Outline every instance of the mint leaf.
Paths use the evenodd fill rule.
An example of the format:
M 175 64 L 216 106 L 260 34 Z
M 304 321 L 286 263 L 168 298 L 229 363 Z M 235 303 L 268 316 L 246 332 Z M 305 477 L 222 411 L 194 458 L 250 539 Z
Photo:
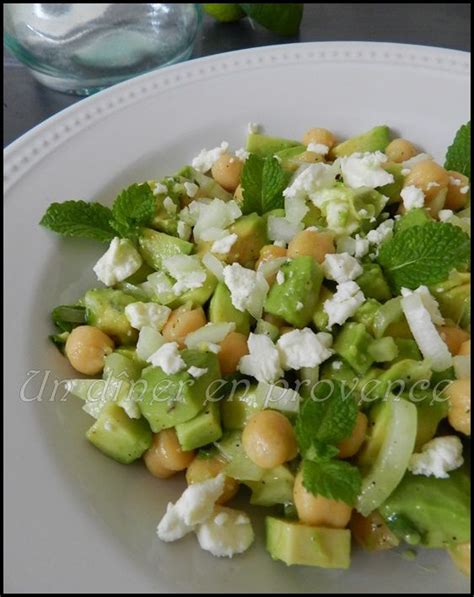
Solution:
M 313 397 L 308 398 L 303 404 L 298 415 L 295 427 L 296 435 L 300 450 L 304 457 L 314 457 L 314 452 L 322 449 L 320 444 L 336 444 L 350 436 L 354 427 L 358 410 L 357 406 L 353 398 L 345 395 L 341 382 L 331 379 L 331 385 L 325 384 L 317 387 Z
M 77 326 L 86 323 L 86 308 L 78 305 L 62 305 L 53 309 L 51 316 L 54 324 L 61 332 L 70 331 Z
M 470 121 L 468 123 L 460 127 L 456 134 L 453 142 L 449 147 L 447 151 L 444 167 L 448 170 L 453 170 L 461 173 L 470 178 Z
M 255 154 L 250 154 L 244 165 L 241 178 L 241 183 L 243 190 L 243 202 L 241 208 L 243 213 L 247 214 L 255 212 L 261 215 L 267 212 L 284 206 L 283 190 L 285 189 L 289 181 L 291 174 L 284 171 L 276 158 L 272 157 L 263 158 Z
M 339 450 L 336 446 L 322 442 L 314 439 L 309 449 L 305 453 L 305 458 L 309 460 L 316 461 L 327 461 L 338 455 Z
M 461 228 L 447 223 L 435 222 L 430 222 L 425 224 L 412 226 L 397 233 L 392 238 L 381 245 L 377 260 L 394 289 L 399 292 L 402 287 L 414 289 L 421 285 L 431 285 L 445 280 L 452 270 L 465 266 L 469 262 L 470 254 L 470 238 Z
M 40 221 L 40 225 L 45 227 L 64 236 L 87 238 L 105 242 L 112 240 L 116 234 L 113 228 L 110 224 L 112 213 L 110 209 L 98 203 L 90 203 L 80 200 L 78 201 L 68 201 L 61 203 L 53 203 L 50 205 Z
M 261 3 L 255 4 L 240 4 L 241 9 L 250 17 L 264 27 L 277 34 L 286 36 L 297 35 L 303 14 L 304 4 L 300 3 Z
M 359 471 L 356 467 L 345 461 L 333 459 L 329 461 L 315 461 L 303 460 L 303 486 L 310 492 L 315 495 L 321 495 L 327 498 L 344 502 L 350 505 L 354 505 L 361 488 L 361 476 Z
M 147 182 L 142 184 L 134 184 L 125 189 L 118 195 L 113 204 L 112 209 L 113 220 L 111 224 L 116 231 L 123 237 L 134 236 L 141 226 L 147 226 L 151 221 L 155 214 L 156 208 L 156 198 Z

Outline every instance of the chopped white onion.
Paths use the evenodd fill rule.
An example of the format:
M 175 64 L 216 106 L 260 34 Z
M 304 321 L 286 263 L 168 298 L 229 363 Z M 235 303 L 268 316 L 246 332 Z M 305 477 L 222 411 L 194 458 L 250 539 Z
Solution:
M 218 344 L 231 332 L 235 330 L 235 322 L 229 322 L 227 323 L 209 323 L 203 327 L 187 335 L 185 339 L 185 343 L 188 348 L 197 348 L 205 344 Z
M 216 257 L 212 253 L 208 252 L 202 257 L 202 262 L 207 269 L 219 280 L 223 280 L 223 276 L 224 264 Z

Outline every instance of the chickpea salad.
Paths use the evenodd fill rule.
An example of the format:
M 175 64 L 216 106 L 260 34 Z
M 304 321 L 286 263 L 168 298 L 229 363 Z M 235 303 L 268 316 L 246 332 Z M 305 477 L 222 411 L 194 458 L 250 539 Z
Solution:
M 81 377 L 67 380 L 67 388 L 93 420 L 85 438 L 105 455 L 125 465 L 139 460 L 159 480 L 184 473 L 188 488 L 162 511 L 156 532 L 161 541 L 175 541 L 194 533 L 201 547 L 216 556 L 231 557 L 246 551 L 255 539 L 250 515 L 231 505 L 238 492 L 265 514 L 266 547 L 271 557 L 286 564 L 348 569 L 352 542 L 367 550 L 435 548 L 447 550 L 455 565 L 467 575 L 470 567 L 470 122 L 458 130 L 442 165 L 406 139 L 395 138 L 386 125 L 344 140 L 323 128 L 309 128 L 300 141 L 266 135 L 255 125 L 250 125 L 244 149 L 232 150 L 227 142 L 202 151 L 174 175 L 130 185 L 107 207 L 98 202 L 72 201 L 51 204 L 40 223 L 54 232 L 108 244 L 106 251 L 92 268 L 99 282 L 72 305 L 59 305 L 51 312 L 56 331 L 50 338 Z

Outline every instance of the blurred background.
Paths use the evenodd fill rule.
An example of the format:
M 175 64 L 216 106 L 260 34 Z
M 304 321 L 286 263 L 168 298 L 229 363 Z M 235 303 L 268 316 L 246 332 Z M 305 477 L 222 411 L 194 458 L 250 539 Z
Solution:
M 246 48 L 275 44 L 315 41 L 366 41 L 395 42 L 443 47 L 466 51 L 470 51 L 470 3 L 361 3 L 314 3 L 305 5 L 297 33 L 285 31 L 285 36 L 277 32 L 282 26 L 275 12 L 262 15 L 251 8 L 263 5 L 246 4 L 254 18 L 248 18 L 244 13 L 230 16 L 239 19 L 232 22 L 219 22 L 219 18 L 228 18 L 227 11 L 220 5 L 204 5 L 214 16 L 200 9 L 198 5 L 80 5 L 85 6 L 117 6 L 122 11 L 131 10 L 137 12 L 142 8 L 145 19 L 146 7 L 154 7 L 151 19 L 161 19 L 157 7 L 171 7 L 167 12 L 174 15 L 175 22 L 166 23 L 169 33 L 164 30 L 163 42 L 155 52 L 172 52 L 176 58 L 163 57 L 162 63 L 171 63 L 177 60 L 189 59 Z M 4 147 L 50 116 L 80 100 L 80 96 L 63 93 L 44 86 L 33 77 L 28 67 L 16 57 L 31 65 L 35 57 L 21 45 L 22 29 L 7 19 L 5 27 L 6 44 L 12 51 L 4 48 Z M 4 5 L 4 11 L 11 7 L 45 7 L 55 16 L 62 16 L 67 21 L 66 7 L 79 5 L 54 4 L 42 5 Z M 110 44 L 91 54 L 90 45 L 82 55 L 82 63 L 89 67 L 91 58 L 103 57 L 117 47 Z M 67 55 L 63 49 L 60 53 L 54 45 L 40 49 L 51 62 Z M 174 7 L 187 6 L 191 10 L 199 9 L 192 16 L 175 13 Z M 21 24 L 24 30 L 31 30 L 28 20 L 27 8 L 23 8 Z M 186 19 L 184 33 L 175 26 L 178 18 Z M 141 67 L 141 72 L 157 67 L 151 64 Z M 178 40 L 181 47 L 171 47 Z M 212 7 L 221 6 L 217 13 Z M 289 22 L 283 14 L 283 22 Z

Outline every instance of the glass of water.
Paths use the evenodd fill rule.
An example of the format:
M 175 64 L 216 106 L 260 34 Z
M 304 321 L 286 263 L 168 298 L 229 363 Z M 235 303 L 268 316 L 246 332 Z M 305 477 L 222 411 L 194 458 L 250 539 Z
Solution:
M 37 80 L 49 87 L 59 91 L 81 95 L 87 95 L 131 77 L 190 58 L 201 20 L 199 4 L 8 4 L 4 5 L 4 44 L 20 61 L 27 65 Z

